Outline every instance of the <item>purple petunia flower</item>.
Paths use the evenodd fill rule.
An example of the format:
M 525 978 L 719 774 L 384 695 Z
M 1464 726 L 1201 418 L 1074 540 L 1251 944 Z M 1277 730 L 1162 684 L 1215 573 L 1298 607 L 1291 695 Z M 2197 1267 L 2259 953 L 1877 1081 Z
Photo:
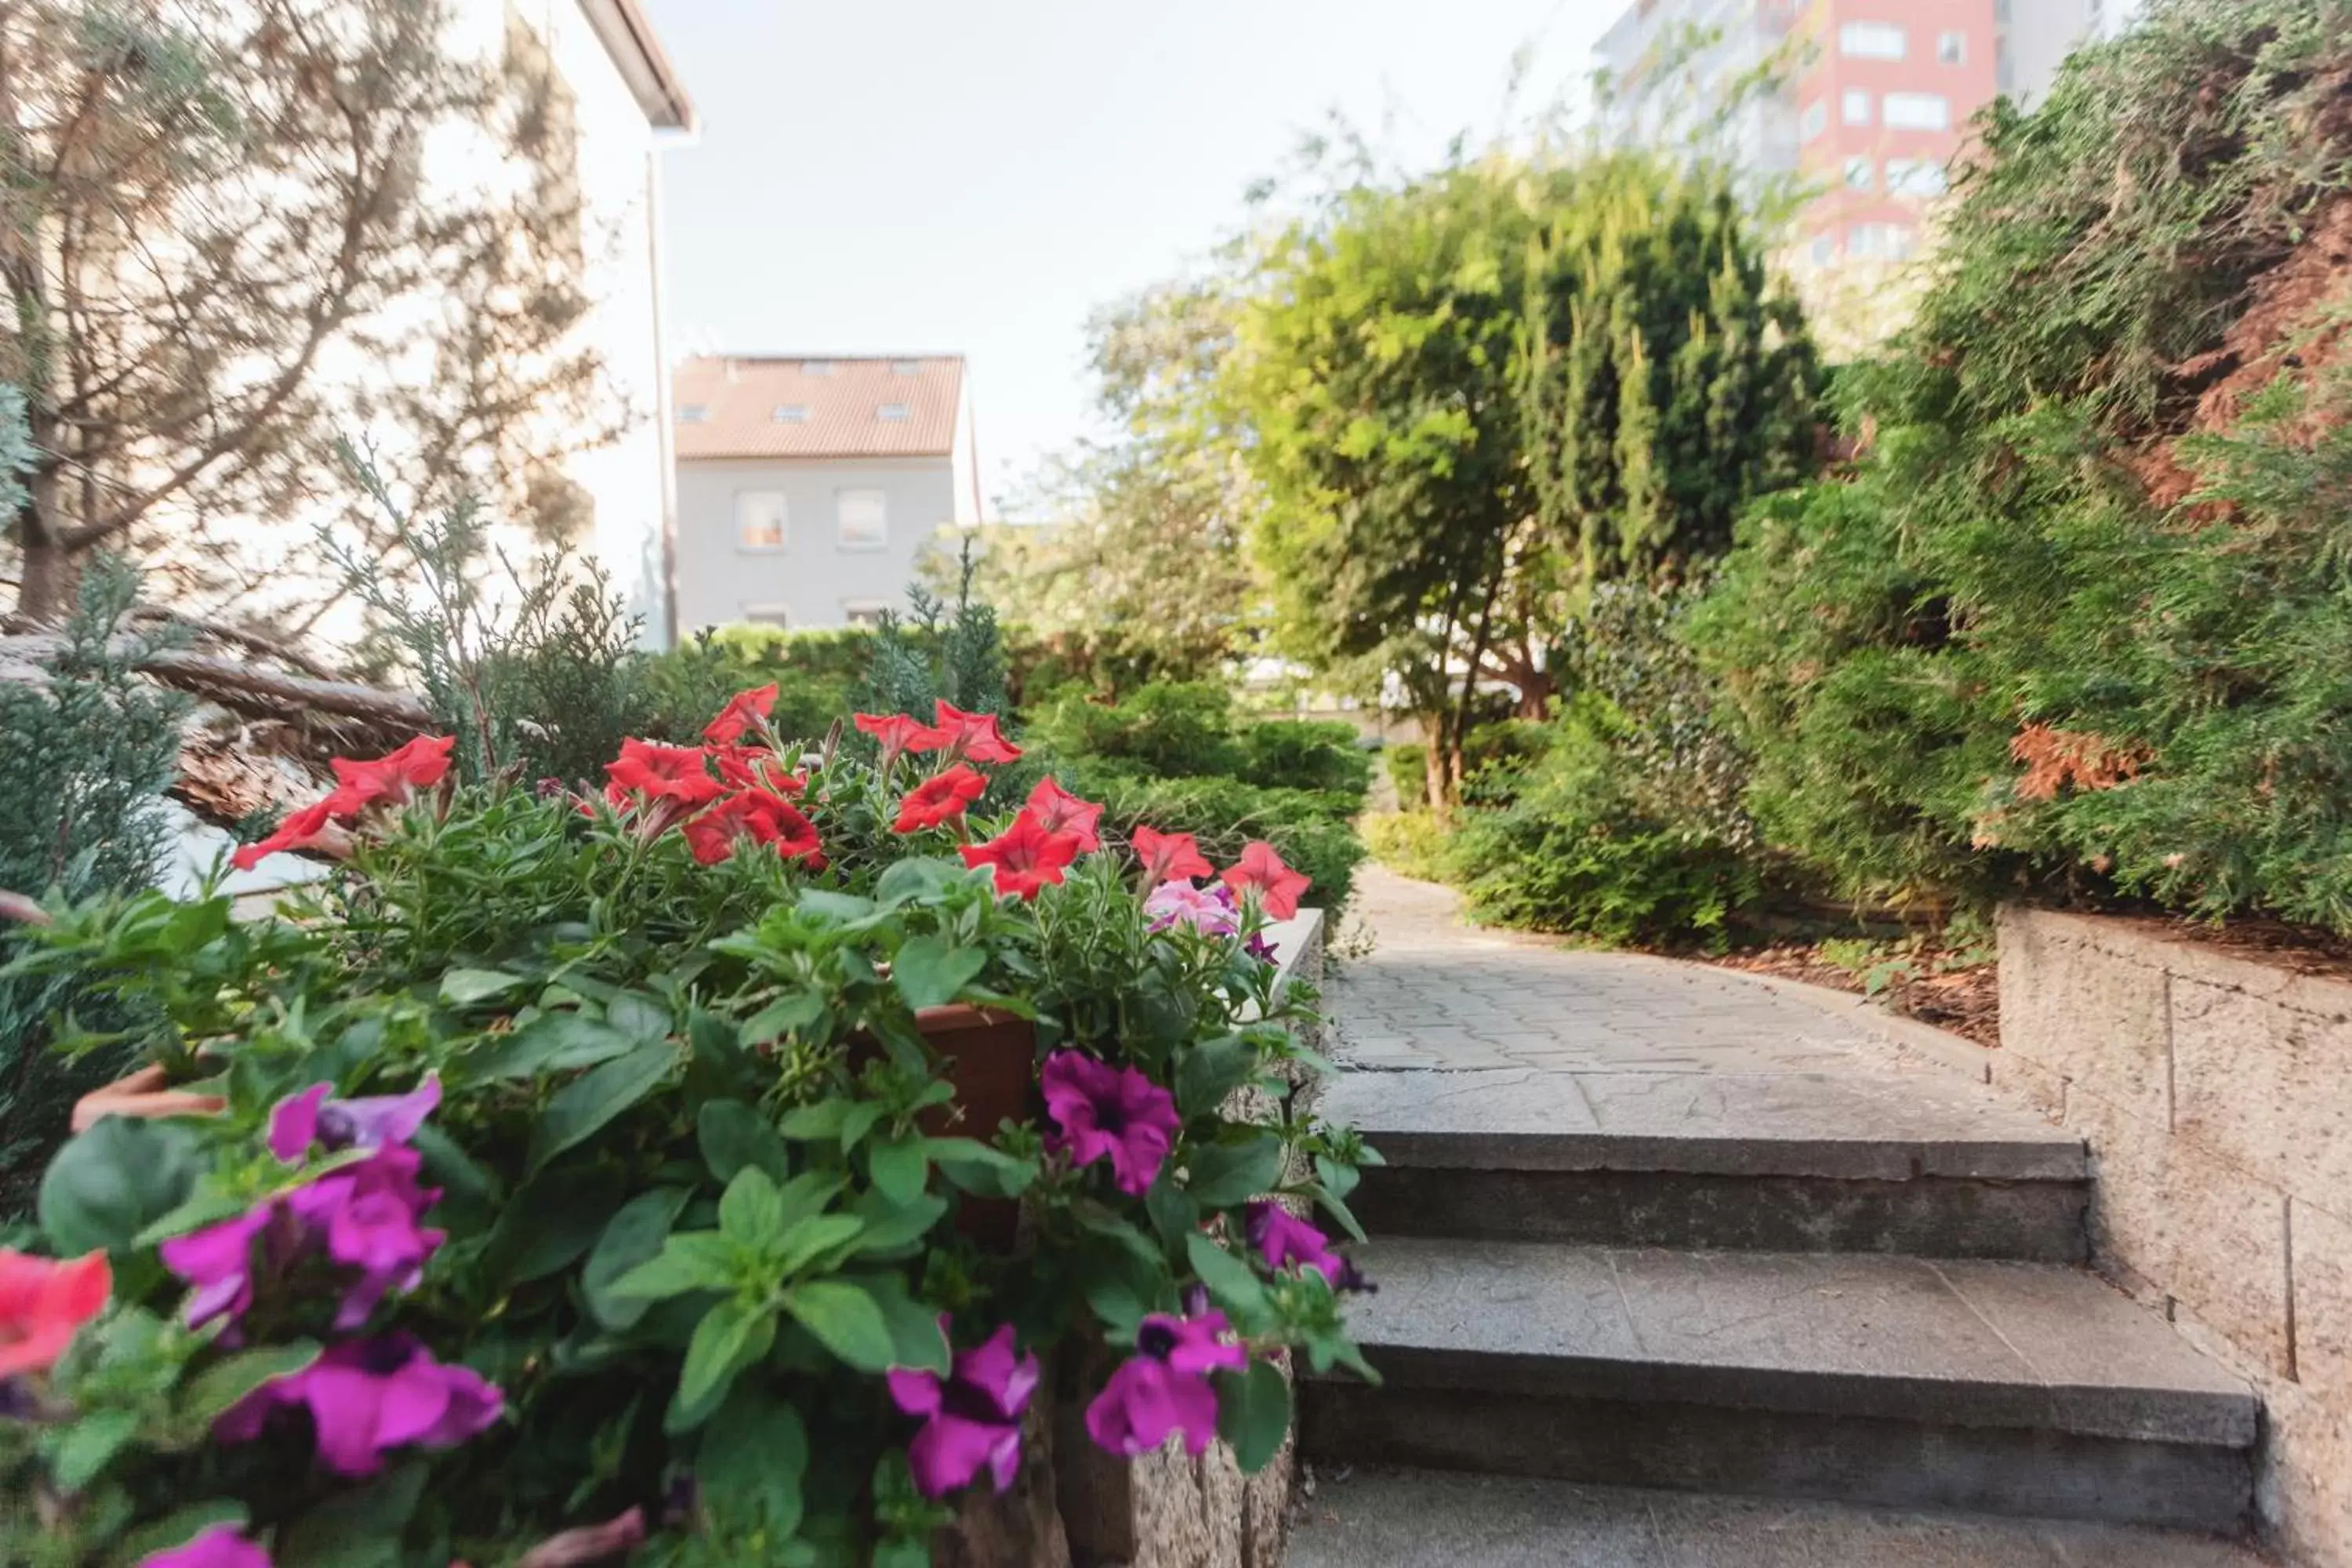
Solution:
M 361 1270 L 339 1308 L 334 1326 L 344 1331 L 358 1327 L 389 1290 L 413 1289 L 421 1278 L 424 1263 L 446 1238 L 446 1232 L 418 1225 L 419 1215 L 439 1197 L 438 1189 L 422 1189 L 415 1184 L 422 1159 L 411 1147 L 384 1147 L 369 1160 L 333 1173 L 287 1195 L 285 1201 L 312 1237 L 323 1236 L 328 1255 L 337 1262 Z
M 271 1559 L 261 1546 L 245 1538 L 234 1525 L 219 1524 L 204 1531 L 182 1545 L 147 1555 L 142 1559 L 136 1568 L 271 1568 Z
M 1331 1249 L 1328 1238 L 1315 1226 L 1290 1214 L 1277 1203 L 1268 1200 L 1254 1200 L 1246 1205 L 1246 1230 L 1250 1244 L 1257 1249 L 1269 1268 L 1277 1271 L 1294 1263 L 1321 1273 L 1328 1281 L 1337 1285 L 1345 1268 L 1345 1261 Z
M 253 1246 L 277 1212 L 275 1202 L 266 1202 L 245 1215 L 163 1242 L 158 1249 L 161 1261 L 175 1275 L 194 1289 L 185 1308 L 190 1327 L 197 1327 L 221 1315 L 238 1316 L 252 1303 Z
M 1040 1078 L 1048 1112 L 1060 1130 L 1046 1140 L 1049 1151 L 1069 1151 L 1075 1163 L 1083 1166 L 1108 1156 L 1118 1188 L 1134 1196 L 1149 1191 L 1170 1151 L 1181 1123 L 1172 1097 L 1136 1068 L 1116 1068 L 1076 1050 L 1063 1049 L 1049 1055 Z
M 1212 1310 L 1181 1319 L 1156 1313 L 1144 1319 L 1137 1334 L 1137 1353 L 1119 1366 L 1087 1410 L 1087 1428 L 1098 1447 L 1129 1458 L 1157 1449 L 1171 1434 L 1181 1434 L 1186 1453 L 1198 1458 L 1216 1436 L 1217 1400 L 1207 1375 L 1216 1370 L 1242 1370 L 1249 1361 L 1245 1347 L 1223 1339 L 1230 1327 L 1223 1312 Z
M 500 1390 L 464 1365 L 438 1363 L 422 1343 L 406 1334 L 333 1345 L 306 1370 L 268 1384 L 217 1419 L 214 1436 L 229 1444 L 257 1437 L 271 1415 L 279 1408 L 303 1405 L 311 1413 L 320 1460 L 331 1471 L 354 1478 L 380 1470 L 385 1450 L 412 1446 L 436 1449 L 455 1447 L 494 1424 L 504 1407 Z
M 1008 1489 L 1017 1472 L 1021 1451 L 1021 1420 L 1040 1376 L 1036 1355 L 1016 1356 L 1013 1329 L 1006 1323 L 979 1346 L 957 1353 L 949 1379 L 924 1370 L 893 1369 L 887 1376 L 892 1398 L 903 1412 L 924 1418 L 926 1424 L 908 1447 L 908 1460 L 918 1490 L 937 1499 L 971 1483 L 986 1468 L 999 1494 Z
M 441 1093 L 437 1075 L 428 1073 L 415 1089 L 402 1095 L 337 1100 L 329 1098 L 330 1085 L 322 1083 L 279 1102 L 272 1111 L 268 1145 L 282 1163 L 300 1162 L 315 1141 L 332 1150 L 353 1148 L 374 1149 L 404 1142 L 415 1135 L 439 1103 Z
M 1232 935 L 1239 929 L 1239 914 L 1232 890 L 1220 883 L 1204 889 L 1183 879 L 1164 881 L 1145 899 L 1142 910 L 1150 920 L 1150 930 L 1157 931 L 1182 924 L 1207 935 Z

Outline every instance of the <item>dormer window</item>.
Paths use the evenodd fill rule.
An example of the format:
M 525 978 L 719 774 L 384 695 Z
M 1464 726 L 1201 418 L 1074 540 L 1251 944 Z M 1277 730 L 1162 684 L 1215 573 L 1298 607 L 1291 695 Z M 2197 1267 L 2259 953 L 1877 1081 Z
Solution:
M 776 405 L 772 412 L 772 421 L 777 423 L 804 424 L 810 420 L 812 414 L 810 406 L 804 404 L 786 404 Z
M 709 420 L 710 413 L 709 405 L 701 404 L 686 404 L 677 408 L 676 416 L 678 423 L 706 423 Z
M 912 376 L 919 374 L 921 370 L 921 363 L 919 360 L 906 359 L 893 360 L 890 364 L 891 374 L 902 376 Z
M 904 403 L 884 403 L 877 409 L 877 418 L 887 422 L 902 422 L 910 418 L 910 406 Z
M 836 367 L 834 362 L 827 360 L 808 360 L 802 362 L 801 367 L 803 374 L 811 376 L 830 376 L 835 374 Z

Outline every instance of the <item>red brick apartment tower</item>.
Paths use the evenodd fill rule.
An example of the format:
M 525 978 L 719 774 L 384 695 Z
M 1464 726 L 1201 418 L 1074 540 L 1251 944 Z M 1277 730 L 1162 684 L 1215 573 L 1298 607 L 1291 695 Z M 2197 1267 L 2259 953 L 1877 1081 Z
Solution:
M 1796 261 L 1817 308 L 1866 339 L 1887 326 L 1875 304 L 1890 272 L 1928 243 L 1924 229 L 1973 114 L 1997 95 L 1998 16 L 2004 0 L 1811 0 L 1800 7 L 1794 30 L 1810 44 L 1793 83 L 1800 174 L 1818 194 L 1800 218 Z M 1882 302 L 1900 314 L 1900 301 Z

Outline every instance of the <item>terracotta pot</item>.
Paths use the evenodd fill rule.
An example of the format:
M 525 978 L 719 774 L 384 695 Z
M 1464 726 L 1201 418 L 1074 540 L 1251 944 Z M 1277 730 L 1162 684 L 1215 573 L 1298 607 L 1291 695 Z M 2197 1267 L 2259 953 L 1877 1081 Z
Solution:
M 70 1128 L 79 1134 L 107 1116 L 155 1118 L 216 1114 L 226 1107 L 224 1097 L 171 1089 L 163 1067 L 152 1064 L 78 1099 L 70 1116 Z
M 919 1010 L 915 1019 L 928 1043 L 944 1058 L 947 1077 L 956 1094 L 953 1105 L 932 1108 L 921 1118 L 924 1130 L 934 1136 L 959 1135 L 989 1142 L 1003 1121 L 1028 1121 L 1039 1108 L 1034 1024 L 1014 1015 L 961 1004 Z M 1010 1250 L 1018 1237 L 1019 1202 L 967 1198 L 959 1215 L 959 1231 L 984 1246 Z

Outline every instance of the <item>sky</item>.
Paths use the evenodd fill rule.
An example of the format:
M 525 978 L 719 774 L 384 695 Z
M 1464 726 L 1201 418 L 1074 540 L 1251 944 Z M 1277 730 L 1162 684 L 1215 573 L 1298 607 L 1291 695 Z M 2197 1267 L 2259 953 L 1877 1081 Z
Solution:
M 990 517 L 1045 455 L 1092 431 L 1083 328 L 1090 311 L 1192 266 L 1242 221 L 1249 184 L 1274 173 L 1335 107 L 1409 167 L 1435 162 L 1457 131 L 1482 140 L 1503 123 L 1514 51 L 1530 50 L 1528 95 L 1541 100 L 1574 89 L 1591 68 L 1591 47 L 1626 0 L 646 0 L 646 11 L 700 112 L 700 136 L 665 155 L 667 302 L 674 353 L 964 353 Z

